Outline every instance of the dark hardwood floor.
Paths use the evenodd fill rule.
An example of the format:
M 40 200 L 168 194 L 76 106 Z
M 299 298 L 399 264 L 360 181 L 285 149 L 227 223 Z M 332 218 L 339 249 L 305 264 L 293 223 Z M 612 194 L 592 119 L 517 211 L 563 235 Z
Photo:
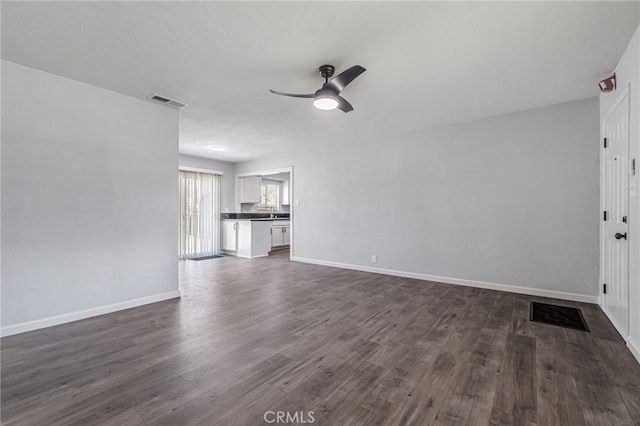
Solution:
M 317 425 L 416 425 L 420 424 L 519 425 L 640 425 L 640 368 L 598 306 L 288 262 L 287 250 L 268 258 L 248 260 L 229 257 L 180 263 L 181 298 L 2 339 L 2 423 L 8 425 L 260 425 L 276 418 L 279 410 L 310 423 L 310 410 Z M 528 322 L 530 300 L 581 307 L 591 333 Z

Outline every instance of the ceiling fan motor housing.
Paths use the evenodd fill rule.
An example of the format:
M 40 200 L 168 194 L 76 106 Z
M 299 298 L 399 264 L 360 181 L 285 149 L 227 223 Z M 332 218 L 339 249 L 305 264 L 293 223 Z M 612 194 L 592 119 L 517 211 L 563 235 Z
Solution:
M 335 71 L 335 67 L 332 65 L 322 65 L 319 67 L 319 71 L 322 77 L 327 81 L 328 81 L 328 79 L 332 77 Z
M 323 97 L 336 97 L 339 95 L 337 91 L 333 88 L 328 86 L 325 86 L 315 92 L 315 96 L 316 98 Z

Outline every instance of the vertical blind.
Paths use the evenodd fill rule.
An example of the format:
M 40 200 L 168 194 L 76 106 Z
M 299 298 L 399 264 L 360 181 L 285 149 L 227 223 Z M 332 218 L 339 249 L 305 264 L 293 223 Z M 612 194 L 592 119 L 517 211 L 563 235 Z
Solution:
M 179 170 L 179 258 L 188 258 L 215 255 L 219 253 L 219 236 L 220 186 L 220 175 L 205 173 Z

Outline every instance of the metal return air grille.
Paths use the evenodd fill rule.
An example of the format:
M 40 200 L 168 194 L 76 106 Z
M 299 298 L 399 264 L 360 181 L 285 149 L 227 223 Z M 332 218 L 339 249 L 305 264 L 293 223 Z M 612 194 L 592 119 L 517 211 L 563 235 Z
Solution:
M 187 104 L 156 94 L 153 94 L 147 97 L 147 98 L 153 101 L 167 105 L 177 108 L 182 108 L 187 106 Z

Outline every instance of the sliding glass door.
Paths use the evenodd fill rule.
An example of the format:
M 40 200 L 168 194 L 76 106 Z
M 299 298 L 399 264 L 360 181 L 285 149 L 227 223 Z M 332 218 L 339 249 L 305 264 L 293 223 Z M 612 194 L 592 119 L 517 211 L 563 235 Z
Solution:
M 179 257 L 183 259 L 215 255 L 219 253 L 220 176 L 213 174 L 181 170 L 179 170 Z

